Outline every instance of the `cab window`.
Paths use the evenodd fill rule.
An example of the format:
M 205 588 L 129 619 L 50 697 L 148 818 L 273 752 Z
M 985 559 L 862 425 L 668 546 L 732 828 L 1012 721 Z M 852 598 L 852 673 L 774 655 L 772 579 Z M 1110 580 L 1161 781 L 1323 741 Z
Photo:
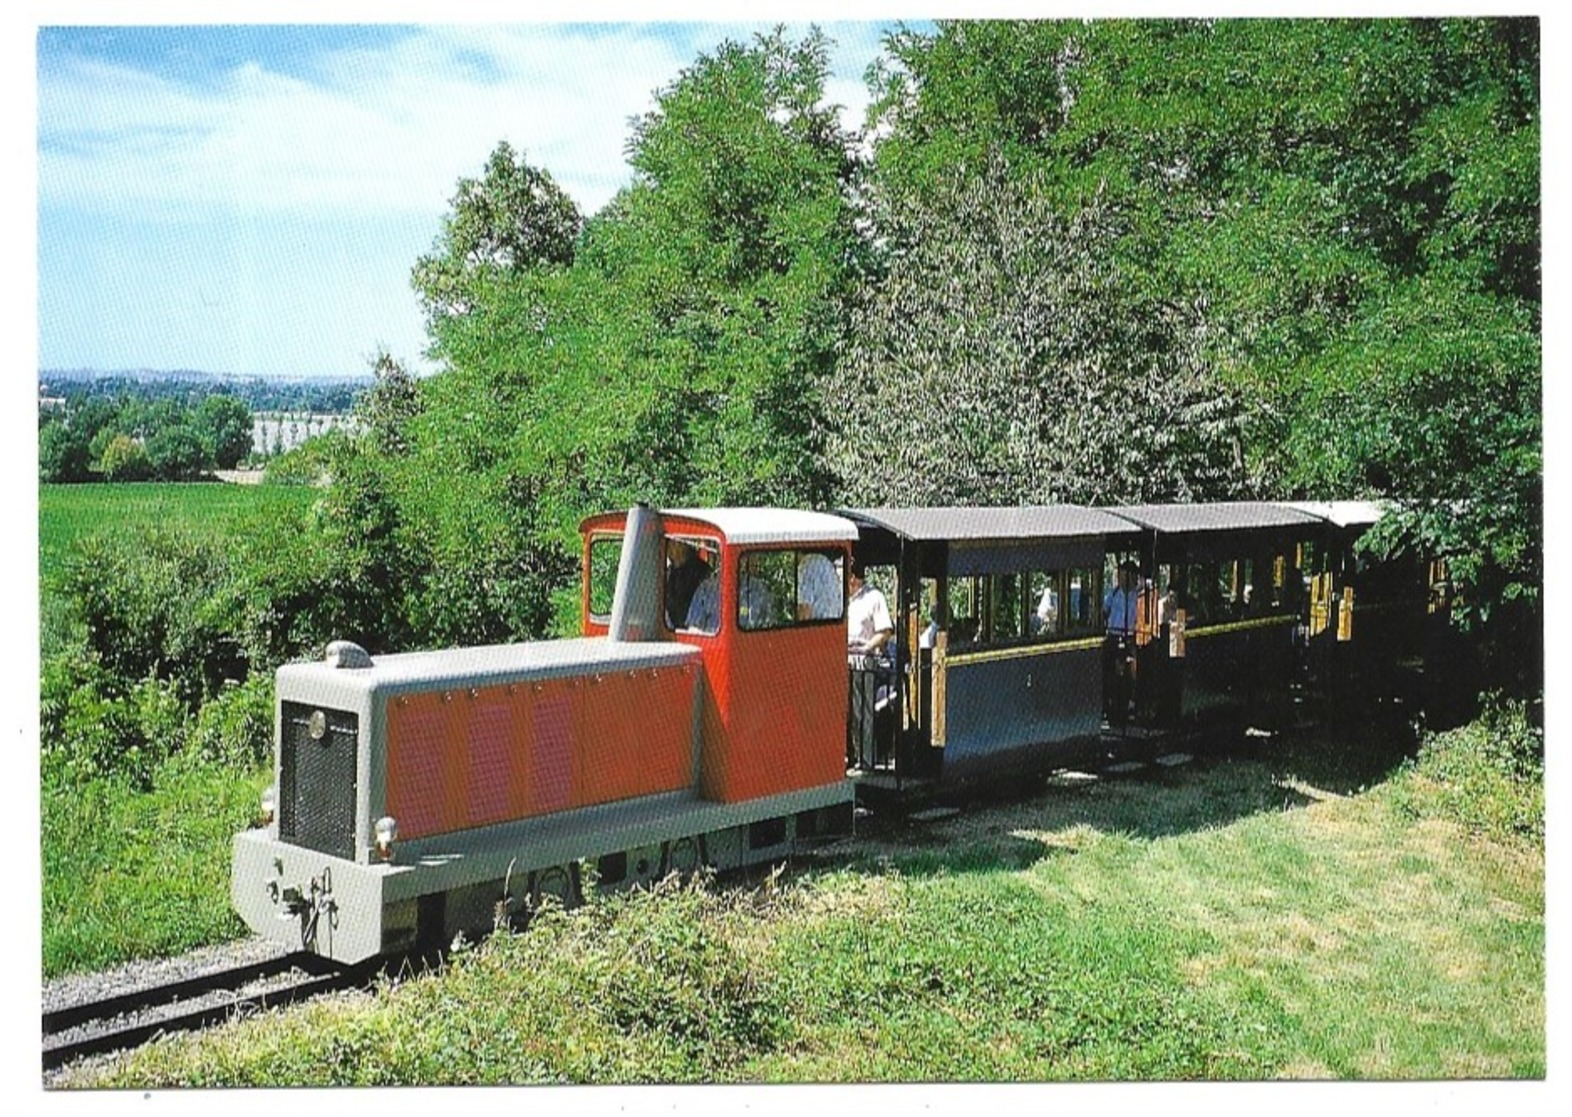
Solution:
M 623 546 L 623 535 L 595 535 L 590 541 L 588 578 L 589 588 L 589 613 L 592 620 L 601 623 L 609 623 Z
M 790 549 L 746 552 L 739 562 L 738 628 L 751 631 L 842 621 L 845 615 L 843 559 L 839 551 Z
M 721 613 L 719 543 L 716 538 L 668 533 L 663 540 L 665 569 L 663 588 L 663 613 L 668 630 L 712 635 L 718 631 Z

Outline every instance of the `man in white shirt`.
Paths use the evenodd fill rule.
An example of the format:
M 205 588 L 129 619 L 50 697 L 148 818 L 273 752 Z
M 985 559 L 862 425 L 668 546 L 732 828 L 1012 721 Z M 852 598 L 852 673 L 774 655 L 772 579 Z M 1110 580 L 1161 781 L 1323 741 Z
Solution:
M 852 655 L 879 656 L 895 632 L 884 594 L 865 583 L 863 565 L 860 560 L 853 560 L 847 581 L 850 592 L 846 610 L 848 626 L 848 653 Z
M 865 583 L 863 562 L 854 558 L 848 570 L 849 597 L 846 608 L 848 631 L 848 661 L 851 668 L 850 692 L 851 696 L 849 766 L 866 768 L 884 761 L 889 742 L 878 740 L 875 731 L 875 716 L 879 701 L 880 686 L 890 687 L 893 681 L 883 662 L 884 651 L 895 631 L 884 595 Z

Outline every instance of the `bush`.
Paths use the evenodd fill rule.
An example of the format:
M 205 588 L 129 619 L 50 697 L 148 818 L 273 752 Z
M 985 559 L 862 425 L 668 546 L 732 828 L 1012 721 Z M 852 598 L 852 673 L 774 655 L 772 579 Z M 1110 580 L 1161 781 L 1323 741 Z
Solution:
M 155 771 L 164 760 L 184 749 L 187 711 L 169 683 L 147 678 L 125 687 L 94 663 L 57 655 L 44 663 L 41 710 L 41 774 L 45 787 L 77 786 L 96 779 L 123 780 L 140 789 L 150 788 Z
M 274 692 L 272 679 L 259 674 L 236 686 L 227 688 L 215 698 L 202 706 L 190 731 L 187 750 L 197 758 L 239 771 L 247 771 L 271 757 L 273 727 Z
M 267 465 L 264 479 L 267 484 L 300 485 L 324 485 L 332 474 L 331 464 L 335 455 L 342 452 L 340 448 L 347 438 L 341 431 L 330 431 L 322 435 L 308 439 L 296 447 L 272 459 Z
M 150 677 L 170 681 L 190 709 L 217 691 L 226 679 L 244 679 L 249 668 L 236 637 L 233 596 L 219 592 L 233 577 L 226 544 L 178 530 L 154 526 L 123 535 L 93 537 L 82 542 L 62 566 L 61 589 L 77 619 L 83 623 L 88 648 L 105 669 L 125 684 Z
M 107 481 L 120 482 L 145 481 L 152 476 L 153 468 L 147 452 L 141 443 L 124 434 L 114 434 L 103 449 L 99 467 Z
M 1398 808 L 1415 817 L 1439 817 L 1454 821 L 1476 832 L 1494 838 L 1516 837 L 1542 842 L 1544 835 L 1544 730 L 1533 722 L 1524 704 L 1490 702 L 1482 716 L 1466 726 L 1429 736 L 1392 789 Z

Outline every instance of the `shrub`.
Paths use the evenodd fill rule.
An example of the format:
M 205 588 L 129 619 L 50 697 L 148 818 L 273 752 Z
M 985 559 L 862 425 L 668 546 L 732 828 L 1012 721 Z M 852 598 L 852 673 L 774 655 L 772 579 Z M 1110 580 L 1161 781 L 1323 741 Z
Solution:
M 83 624 L 88 648 L 106 670 L 126 684 L 149 677 L 171 681 L 191 709 L 205 697 L 216 692 L 226 678 L 244 679 L 248 667 L 235 636 L 234 599 L 218 591 L 233 577 L 225 544 L 171 528 L 149 527 L 124 535 L 93 537 L 82 542 L 62 566 L 61 589 L 75 615 Z
M 159 764 L 185 747 L 187 711 L 168 683 L 148 678 L 124 688 L 94 663 L 73 662 L 65 657 L 55 657 L 44 664 L 40 759 L 43 784 L 56 787 L 79 785 L 95 779 L 120 779 L 142 790 L 149 788 Z
M 147 481 L 152 475 L 152 465 L 147 452 L 141 443 L 124 434 L 114 434 L 102 451 L 99 467 L 106 480 L 113 482 Z
M 187 748 L 195 757 L 244 772 L 268 759 L 271 754 L 273 726 L 273 681 L 260 673 L 235 686 L 227 688 L 215 698 L 202 706 L 190 731 Z
M 269 484 L 300 485 L 324 485 L 331 475 L 331 464 L 346 436 L 340 431 L 330 431 L 322 435 L 307 440 L 296 447 L 272 459 L 267 466 L 264 481 Z
M 1490 702 L 1482 716 L 1466 726 L 1429 736 L 1391 791 L 1399 808 L 1410 815 L 1446 818 L 1489 837 L 1518 837 L 1541 842 L 1544 836 L 1543 729 L 1532 721 L 1524 704 Z

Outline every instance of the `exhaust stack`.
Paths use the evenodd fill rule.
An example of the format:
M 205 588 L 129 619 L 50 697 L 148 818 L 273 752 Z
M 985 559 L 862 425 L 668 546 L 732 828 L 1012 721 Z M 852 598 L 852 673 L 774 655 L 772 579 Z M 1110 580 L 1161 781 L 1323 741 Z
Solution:
M 641 503 L 630 509 L 628 514 L 609 627 L 609 639 L 625 642 L 657 641 L 662 636 L 659 622 L 662 525 L 658 512 Z

